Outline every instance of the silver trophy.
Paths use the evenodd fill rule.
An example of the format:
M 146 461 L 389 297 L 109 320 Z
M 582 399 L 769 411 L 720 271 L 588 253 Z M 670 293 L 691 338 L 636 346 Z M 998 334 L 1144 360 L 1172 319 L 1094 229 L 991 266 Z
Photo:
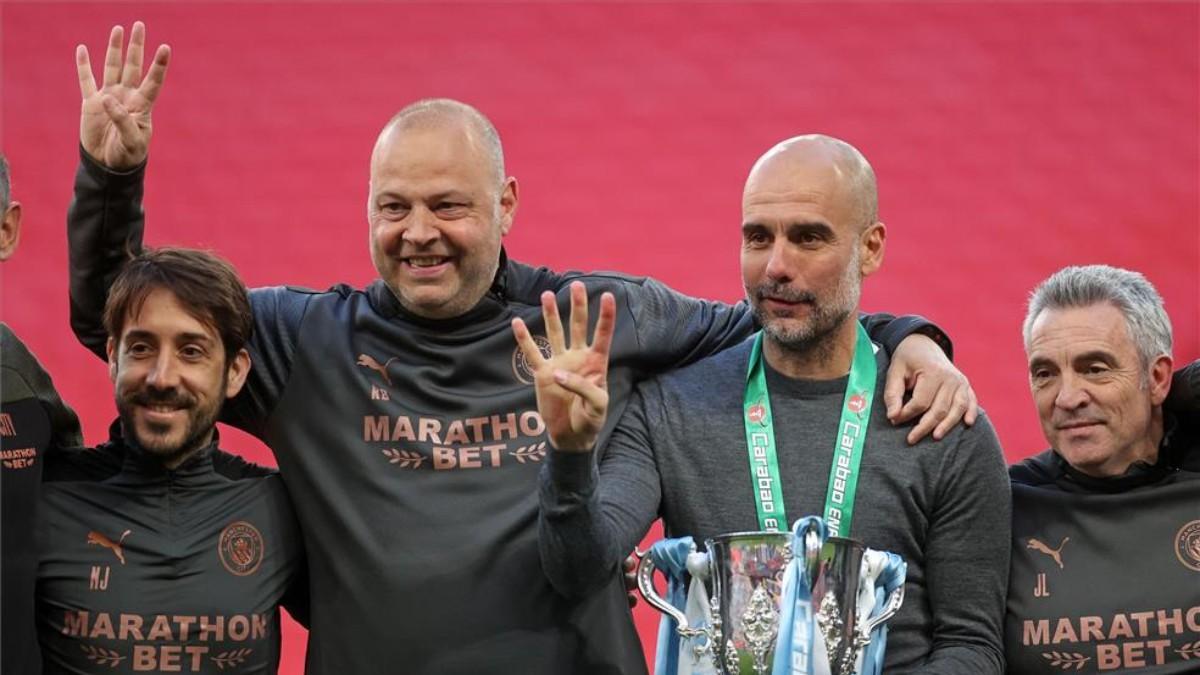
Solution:
M 694 658 L 709 659 L 719 673 L 726 675 L 765 675 L 772 671 L 783 606 L 784 573 L 793 556 L 791 533 L 745 532 L 721 535 L 706 540 L 707 575 L 703 580 L 710 599 L 711 620 L 707 625 L 691 626 L 686 615 L 659 596 L 653 586 L 654 563 L 649 555 L 642 555 L 637 572 L 638 589 L 650 605 L 676 620 L 678 635 L 695 643 Z M 865 547 L 855 540 L 832 537 L 823 540 L 817 528 L 809 528 L 796 539 L 805 542 L 801 553 L 802 581 L 811 592 L 806 614 L 815 620 L 814 651 L 807 672 L 822 675 L 856 675 L 860 666 L 860 657 L 874 629 L 896 613 L 903 601 L 903 583 L 887 598 L 885 607 L 873 618 L 859 613 L 860 606 L 874 607 L 874 572 L 863 566 Z M 860 581 L 870 581 L 862 589 L 864 601 L 870 593 L 870 602 L 860 602 Z
M 824 646 L 814 657 L 814 663 L 820 666 L 822 656 L 826 657 L 829 675 L 854 675 L 860 672 L 862 652 L 870 642 L 873 631 L 893 616 L 901 607 L 904 597 L 904 585 L 900 584 L 886 599 L 883 608 L 874 616 L 870 616 L 874 603 L 875 578 L 879 573 L 878 568 L 863 562 L 867 550 L 861 542 L 848 538 L 828 537 L 821 548 L 817 574 L 811 578 L 811 609 L 815 618 L 817 638 L 813 641 Z

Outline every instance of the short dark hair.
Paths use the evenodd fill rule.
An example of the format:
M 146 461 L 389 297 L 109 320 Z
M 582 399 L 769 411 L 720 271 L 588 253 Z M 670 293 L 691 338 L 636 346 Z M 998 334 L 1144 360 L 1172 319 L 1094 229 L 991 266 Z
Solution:
M 126 321 L 140 312 L 145 301 L 154 290 L 162 289 L 170 291 L 187 311 L 218 334 L 223 344 L 227 359 L 245 347 L 252 334 L 253 318 L 247 289 L 230 263 L 209 251 L 183 248 L 165 247 L 156 249 L 147 249 L 126 264 L 112 285 L 104 307 L 103 322 L 109 337 L 119 341 Z

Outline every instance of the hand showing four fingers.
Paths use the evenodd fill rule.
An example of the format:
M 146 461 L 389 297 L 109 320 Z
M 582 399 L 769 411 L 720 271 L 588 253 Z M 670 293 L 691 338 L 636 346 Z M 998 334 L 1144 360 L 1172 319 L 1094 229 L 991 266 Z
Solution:
M 565 336 L 554 293 L 547 291 L 541 296 L 542 308 L 551 354 L 547 357 L 541 353 L 524 322 L 518 318 L 511 322 L 519 346 L 534 373 L 538 410 L 545 423 L 551 444 L 560 451 L 579 452 L 591 451 L 605 422 L 608 404 L 607 371 L 616 313 L 615 299 L 611 293 L 604 293 L 601 298 L 599 316 L 591 344 L 587 341 L 588 301 L 584 284 L 577 281 L 570 286 L 571 310 L 569 318 L 569 344 Z
M 137 21 L 133 26 L 127 52 L 123 60 L 121 54 L 124 31 L 121 26 L 114 27 L 111 32 L 105 58 L 101 88 L 97 88 L 86 46 L 80 44 L 76 50 L 77 69 L 82 98 L 80 129 L 80 140 L 85 151 L 94 159 L 110 169 L 121 170 L 133 168 L 145 160 L 152 130 L 151 110 L 164 81 L 171 50 L 167 45 L 159 45 L 147 74 L 142 77 L 145 26 Z

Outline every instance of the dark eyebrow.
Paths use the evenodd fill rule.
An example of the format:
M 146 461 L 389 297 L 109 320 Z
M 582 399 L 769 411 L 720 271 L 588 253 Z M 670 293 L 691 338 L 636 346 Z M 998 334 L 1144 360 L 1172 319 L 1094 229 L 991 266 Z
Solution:
M 209 344 L 214 342 L 213 338 L 206 334 L 193 332 L 186 332 L 176 335 L 176 341 L 183 343 L 197 342 Z M 157 336 L 151 332 L 144 330 L 132 329 L 127 331 L 124 337 L 124 341 L 137 340 L 145 340 L 153 342 L 157 342 Z
M 833 229 L 829 224 L 819 221 L 806 221 L 789 224 L 787 227 L 788 236 L 800 234 L 815 234 L 827 239 L 834 237 Z
M 213 338 L 206 334 L 186 332 L 178 335 L 177 338 L 179 342 L 198 342 L 207 344 L 214 342 Z
M 829 224 L 822 221 L 800 221 L 789 224 L 786 228 L 787 234 L 804 233 L 812 233 L 820 235 L 827 238 L 833 236 L 833 229 Z M 766 225 L 755 221 L 748 221 L 742 224 L 743 234 L 768 228 Z
M 148 331 L 133 329 L 126 331 L 121 341 L 142 340 L 156 341 L 154 335 Z

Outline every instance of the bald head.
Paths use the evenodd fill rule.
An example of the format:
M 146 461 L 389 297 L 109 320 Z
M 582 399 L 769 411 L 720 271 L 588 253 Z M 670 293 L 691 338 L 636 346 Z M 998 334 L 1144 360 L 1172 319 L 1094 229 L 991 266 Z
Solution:
M 500 140 L 492 124 L 474 108 L 450 99 L 422 100 L 398 112 L 382 131 L 372 153 L 367 211 L 372 259 L 380 276 L 405 309 L 425 318 L 441 319 L 459 316 L 474 307 L 485 295 L 494 282 L 501 259 L 502 239 L 511 228 L 518 201 L 517 180 L 505 176 Z
M 848 372 L 856 338 L 853 317 L 858 308 L 863 279 L 880 269 L 886 237 L 886 227 L 878 221 L 874 173 L 862 154 L 844 141 L 816 134 L 787 139 L 768 150 L 752 167 L 743 192 L 741 269 L 747 296 L 766 337 L 764 353 L 772 366 L 794 377 L 837 376 Z
M 505 172 L 502 145 L 495 127 L 479 110 L 467 104 L 451 99 L 424 99 L 404 107 L 391 118 L 379 135 L 372 156 L 372 165 L 383 148 L 387 146 L 399 135 L 409 131 L 448 130 L 461 130 L 467 141 L 481 156 L 486 157 L 497 185 L 505 180 Z
M 818 133 L 790 138 L 775 145 L 757 160 L 750 172 L 744 189 L 744 198 L 749 199 L 756 195 L 796 191 L 806 192 L 821 184 L 834 191 L 830 196 L 844 207 L 852 223 L 861 231 L 878 221 L 878 200 L 875 174 L 869 163 L 859 150 L 842 140 Z

